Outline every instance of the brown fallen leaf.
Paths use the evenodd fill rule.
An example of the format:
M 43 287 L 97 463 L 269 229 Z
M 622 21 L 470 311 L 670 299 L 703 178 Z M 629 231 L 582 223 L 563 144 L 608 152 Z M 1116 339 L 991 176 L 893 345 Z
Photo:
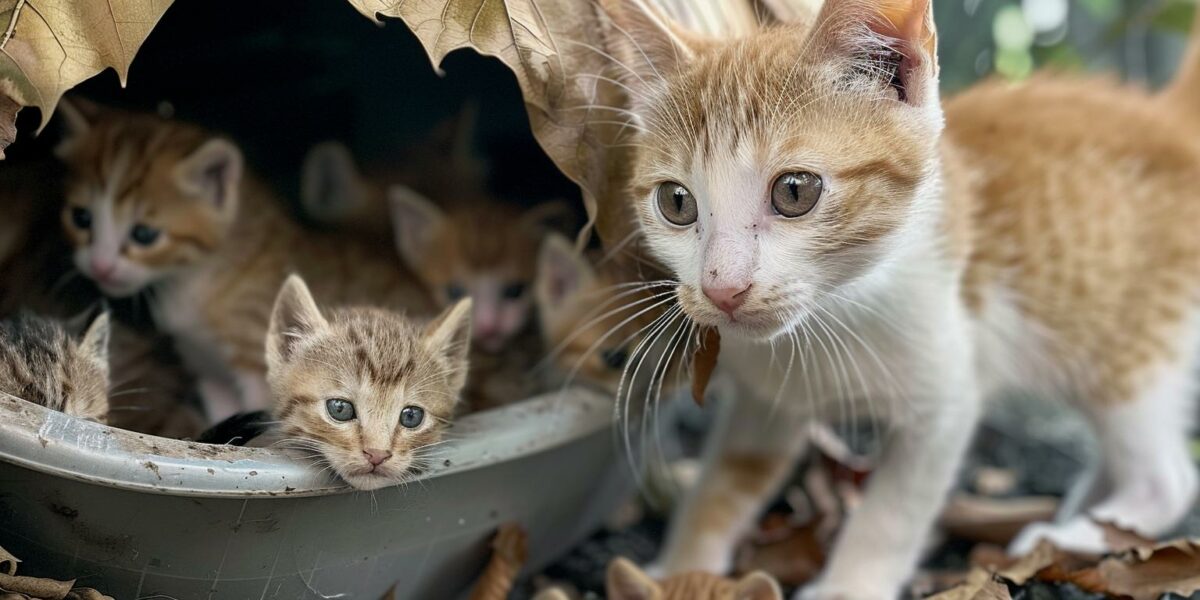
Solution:
M 1007 587 L 986 571 L 978 570 L 972 572 L 965 583 L 930 597 L 929 600 L 1012 600 Z
M 73 587 L 74 580 L 64 581 L 33 577 L 0 574 L 0 590 L 27 595 L 40 600 L 64 600 Z
M 527 543 L 524 531 L 516 523 L 506 523 L 500 527 L 492 543 L 493 554 L 488 564 L 478 579 L 470 595 L 470 600 L 506 600 L 519 573 L 527 558 Z
M 16 101 L 0 90 L 0 161 L 5 158 L 4 150 L 16 140 L 16 118 L 21 106 Z
M 1115 553 L 1141 548 L 1153 548 L 1156 544 L 1155 540 L 1149 539 L 1133 531 L 1121 527 L 1114 523 L 1092 519 L 1102 528 L 1107 546 Z
M 720 349 L 720 334 L 716 328 L 708 328 L 703 335 L 702 341 L 698 345 L 693 356 L 692 391 L 692 396 L 697 405 L 703 406 L 708 385 L 716 366 Z
M 951 497 L 941 515 L 940 525 L 947 534 L 958 539 L 991 544 L 1006 545 L 1026 526 L 1031 523 L 1052 520 L 1058 509 L 1058 499 L 1051 497 L 992 498 L 961 493 Z
M 0 547 L 0 573 L 6 574 L 11 576 L 16 574 L 17 566 L 21 561 L 2 547 Z
M 115 600 L 110 596 L 106 595 L 92 588 L 74 588 L 67 596 L 65 600 Z
M 1081 569 L 1065 574 L 1064 579 L 1087 591 L 1136 600 L 1156 600 L 1169 592 L 1186 598 L 1200 590 L 1200 540 L 1178 540 L 1151 547 L 1137 548 L 1102 560 L 1094 567 Z
M 37 106 L 41 112 L 41 127 L 45 126 L 63 93 L 83 81 L 110 67 L 117 71 L 121 86 L 125 85 L 129 67 L 134 55 L 167 8 L 172 4 L 172 0 L 123 0 L 119 2 L 101 2 L 70 0 L 0 0 L 0 57 L 0 96 L 6 95 L 22 106 Z

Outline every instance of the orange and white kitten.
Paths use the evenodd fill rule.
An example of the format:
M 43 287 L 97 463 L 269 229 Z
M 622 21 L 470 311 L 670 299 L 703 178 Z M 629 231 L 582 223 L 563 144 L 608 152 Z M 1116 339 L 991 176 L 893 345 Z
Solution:
M 266 348 L 273 417 L 279 421 L 274 435 L 282 439 L 279 444 L 319 453 L 321 461 L 354 488 L 369 490 L 400 483 L 429 457 L 421 451 L 439 442 L 455 411 L 455 405 L 466 378 L 471 322 L 470 299 L 459 301 L 431 322 L 422 325 L 401 314 L 376 308 L 334 309 L 323 314 L 301 277 L 293 275 L 282 285 L 272 313 Z
M 1058 522 L 1031 526 L 1011 549 L 1021 553 L 1042 538 L 1073 550 L 1098 551 L 1107 548 L 1099 520 L 1152 537 L 1167 533 L 1190 509 L 1197 494 L 1197 473 L 1189 452 L 1200 267 L 1199 145 L 1183 118 L 1144 92 L 1102 80 L 1040 77 L 1022 84 L 987 83 L 943 105 L 939 99 L 936 36 L 930 0 L 827 0 L 813 25 L 785 24 L 736 39 L 698 38 L 651 11 L 642 0 L 601 0 L 611 25 L 608 45 L 630 90 L 638 148 L 629 190 L 648 249 L 677 277 L 679 306 L 695 323 L 722 333 L 721 368 L 740 386 L 711 440 L 703 479 L 674 518 L 659 565 L 667 573 L 728 570 L 732 548 L 800 455 L 807 420 L 863 417 L 887 421 L 882 460 L 837 541 L 823 576 L 800 595 L 810 599 L 894 599 L 914 569 L 977 423 L 985 397 L 1013 388 L 1068 398 L 1088 415 L 1103 448 L 1099 469 Z M 1200 93 L 1184 87 L 1189 100 L 1170 105 L 1194 112 Z
M 394 235 L 395 246 L 410 269 L 419 277 L 437 303 L 444 307 L 470 295 L 474 305 L 474 343 L 477 350 L 494 353 L 506 348 L 515 337 L 526 332 L 532 309 L 532 289 L 538 245 L 545 230 L 544 222 L 560 213 L 558 204 L 548 204 L 524 211 L 494 200 L 483 192 L 481 179 L 467 172 L 461 180 L 451 183 L 452 177 L 441 173 L 445 168 L 432 168 L 424 176 L 407 174 L 378 178 L 389 185 L 384 186 L 361 174 L 347 149 L 337 143 L 324 143 L 311 150 L 305 162 L 302 198 L 306 213 L 325 225 L 376 234 L 381 226 Z M 407 184 L 390 183 L 397 178 L 407 180 Z M 461 159 L 446 159 L 461 165 Z
M 73 245 L 75 266 L 110 296 L 121 297 L 145 292 L 158 327 L 171 336 L 189 369 L 196 374 L 209 420 L 219 421 L 237 412 L 266 408 L 267 398 L 263 344 L 273 299 L 286 274 L 297 271 L 307 277 L 322 303 L 361 303 L 425 313 L 430 305 L 420 285 L 395 257 L 354 236 L 305 230 L 285 214 L 279 200 L 245 171 L 241 153 L 231 141 L 190 125 L 149 115 L 65 104 L 62 110 L 69 131 L 57 152 L 68 166 L 67 202 L 62 213 L 63 225 Z
M 704 572 L 691 572 L 674 575 L 657 582 L 626 558 L 618 557 L 609 564 L 606 573 L 605 593 L 608 600 L 782 600 L 783 594 L 777 582 L 764 572 L 756 571 L 735 580 Z M 534 600 L 567 600 L 569 596 L 558 589 L 550 588 L 537 594 Z

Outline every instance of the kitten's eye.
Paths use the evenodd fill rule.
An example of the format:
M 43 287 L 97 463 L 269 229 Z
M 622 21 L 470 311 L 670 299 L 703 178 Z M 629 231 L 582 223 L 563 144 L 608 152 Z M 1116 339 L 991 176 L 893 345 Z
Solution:
M 423 421 L 425 413 L 422 408 L 415 406 L 407 406 L 402 409 L 400 416 L 400 423 L 403 427 L 411 429 L 418 427 Z
M 616 348 L 602 351 L 601 355 L 602 359 L 607 367 L 613 370 L 618 370 L 623 369 L 628 359 L 628 352 L 623 348 Z
M 794 172 L 781 175 L 774 182 L 771 192 L 771 203 L 777 213 L 787 218 L 795 218 L 805 215 L 813 209 L 822 193 L 823 183 L 820 177 L 810 172 Z
M 521 298 L 525 293 L 527 285 L 521 282 L 515 282 L 505 286 L 502 291 L 502 297 L 507 300 L 515 300 Z
M 343 422 L 353 420 L 356 416 L 356 412 L 353 403 L 347 400 L 338 398 L 331 398 L 326 401 L 326 407 L 329 415 L 336 421 Z
M 71 220 L 74 226 L 80 229 L 85 230 L 90 228 L 92 223 L 92 214 L 88 209 L 81 207 L 72 207 L 71 212 Z
M 666 220 L 675 225 L 686 226 L 695 223 L 698 217 L 698 209 L 695 198 L 683 185 L 673 182 L 667 182 L 659 185 L 656 193 L 658 207 L 660 212 Z
M 131 231 L 130 238 L 137 244 L 143 246 L 150 246 L 158 239 L 161 232 L 157 229 L 141 224 L 136 224 Z
M 445 291 L 447 298 L 451 301 L 456 301 L 462 298 L 466 295 L 465 289 L 460 285 L 456 283 L 453 283 L 446 286 Z

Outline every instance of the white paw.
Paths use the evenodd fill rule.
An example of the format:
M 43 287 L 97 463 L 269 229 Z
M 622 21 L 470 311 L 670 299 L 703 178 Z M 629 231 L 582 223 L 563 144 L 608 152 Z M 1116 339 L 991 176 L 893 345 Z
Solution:
M 1062 523 L 1035 523 L 1026 527 L 1009 546 L 1008 553 L 1014 556 L 1023 556 L 1033 551 L 1042 540 L 1048 541 L 1058 548 L 1070 552 L 1092 554 L 1103 554 L 1109 550 L 1102 528 L 1087 517 L 1074 517 Z

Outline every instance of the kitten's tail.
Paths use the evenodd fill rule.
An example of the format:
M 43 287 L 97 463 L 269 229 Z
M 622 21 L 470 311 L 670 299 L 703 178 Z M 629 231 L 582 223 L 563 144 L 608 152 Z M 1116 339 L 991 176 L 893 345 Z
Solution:
M 1200 123 L 1200 7 L 1197 7 L 1185 53 L 1175 77 L 1163 91 L 1161 95 L 1164 100 L 1189 113 L 1191 118 Z

